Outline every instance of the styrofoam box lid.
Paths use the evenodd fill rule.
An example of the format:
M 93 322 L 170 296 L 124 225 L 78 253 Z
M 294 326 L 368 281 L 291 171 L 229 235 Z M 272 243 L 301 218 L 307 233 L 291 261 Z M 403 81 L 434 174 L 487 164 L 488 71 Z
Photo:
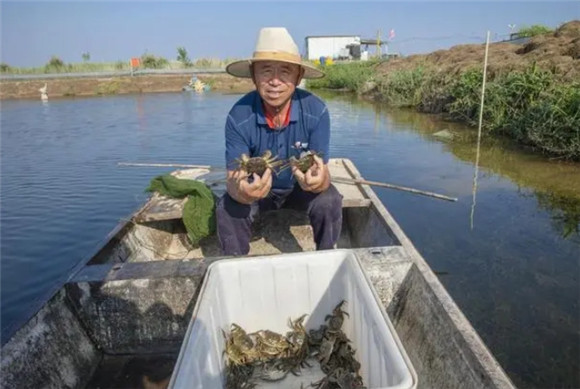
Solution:
M 249 332 L 266 329 L 285 334 L 288 330 L 288 318 L 295 319 L 307 312 L 306 325 L 307 330 L 319 328 L 333 308 L 343 300 L 347 301 L 344 307 L 349 316 L 344 319 L 343 330 L 351 341 L 356 353 L 355 357 L 361 364 L 361 375 L 368 389 L 388 388 L 399 389 L 416 388 L 417 376 L 397 335 L 373 288 L 364 273 L 354 251 L 348 250 L 330 250 L 325 251 L 217 261 L 209 266 L 170 383 L 170 388 L 223 388 L 225 384 L 224 372 L 225 362 L 223 355 L 224 341 L 221 330 L 229 331 L 231 323 L 236 323 Z M 285 387 L 284 381 L 279 381 L 275 387 Z

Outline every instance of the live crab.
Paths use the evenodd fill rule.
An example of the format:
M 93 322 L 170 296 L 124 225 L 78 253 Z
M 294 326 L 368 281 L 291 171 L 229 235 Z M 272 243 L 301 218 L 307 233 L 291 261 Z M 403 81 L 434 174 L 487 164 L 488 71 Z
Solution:
M 271 169 L 275 172 L 276 168 L 284 164 L 284 161 L 278 160 L 276 156 L 272 157 L 272 153 L 270 150 L 266 150 L 261 156 L 257 157 L 249 157 L 246 154 L 242 154 L 240 159 L 235 160 L 238 164 L 237 170 L 245 171 L 249 177 L 255 173 L 261 177 L 267 169 Z
M 302 173 L 306 173 L 310 167 L 315 164 L 314 156 L 321 157 L 322 154 L 313 151 L 302 152 L 299 160 L 293 156 L 289 159 L 289 166 L 296 166 Z

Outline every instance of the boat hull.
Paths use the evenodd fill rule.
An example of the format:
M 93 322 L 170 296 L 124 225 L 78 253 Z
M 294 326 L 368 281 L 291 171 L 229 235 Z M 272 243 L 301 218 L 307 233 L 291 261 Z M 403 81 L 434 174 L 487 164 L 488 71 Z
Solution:
M 78 271 L 39 308 L 5 343 L 2 349 L 0 386 L 14 388 L 47 387 L 80 387 L 143 386 L 145 381 L 166 384 L 184 338 L 204 275 L 209 264 L 223 259 L 217 255 L 198 257 L 192 254 L 181 259 L 161 258 L 136 242 L 166 236 L 154 245 L 165 243 L 168 250 L 187 246 L 180 237 L 179 219 L 135 222 L 144 206 L 128 222 L 120 224 L 95 254 L 79 265 Z M 355 252 L 390 318 L 417 373 L 419 388 L 514 388 L 512 383 L 419 253 L 370 187 L 361 184 L 358 189 L 362 196 L 357 205 L 343 208 L 343 232 L 342 247 Z M 353 177 L 361 177 L 352 163 L 342 160 Z M 294 246 L 296 251 L 305 249 L 299 244 Z

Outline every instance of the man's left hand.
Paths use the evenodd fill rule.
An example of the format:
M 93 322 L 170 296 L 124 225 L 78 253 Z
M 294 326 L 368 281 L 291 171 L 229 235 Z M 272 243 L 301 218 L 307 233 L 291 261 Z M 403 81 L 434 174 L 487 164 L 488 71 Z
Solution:
M 296 178 L 300 186 L 304 191 L 318 193 L 325 191 L 330 185 L 330 177 L 327 166 L 326 166 L 321 158 L 317 156 L 313 156 L 314 163 L 304 174 L 295 166 L 292 167 L 292 172 Z

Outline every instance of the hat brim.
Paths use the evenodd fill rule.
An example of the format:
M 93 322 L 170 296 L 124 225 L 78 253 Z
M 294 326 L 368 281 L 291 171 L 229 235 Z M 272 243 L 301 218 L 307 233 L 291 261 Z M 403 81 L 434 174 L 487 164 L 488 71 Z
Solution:
M 323 72 L 312 66 L 299 61 L 287 61 L 289 60 L 280 61 L 280 59 L 266 59 L 268 58 L 255 59 L 247 59 L 234 62 L 226 66 L 226 72 L 231 75 L 236 77 L 247 78 L 251 78 L 251 65 L 253 62 L 268 61 L 277 61 L 290 63 L 295 64 L 301 66 L 304 70 L 304 79 L 315 79 L 324 77 L 325 75 Z

